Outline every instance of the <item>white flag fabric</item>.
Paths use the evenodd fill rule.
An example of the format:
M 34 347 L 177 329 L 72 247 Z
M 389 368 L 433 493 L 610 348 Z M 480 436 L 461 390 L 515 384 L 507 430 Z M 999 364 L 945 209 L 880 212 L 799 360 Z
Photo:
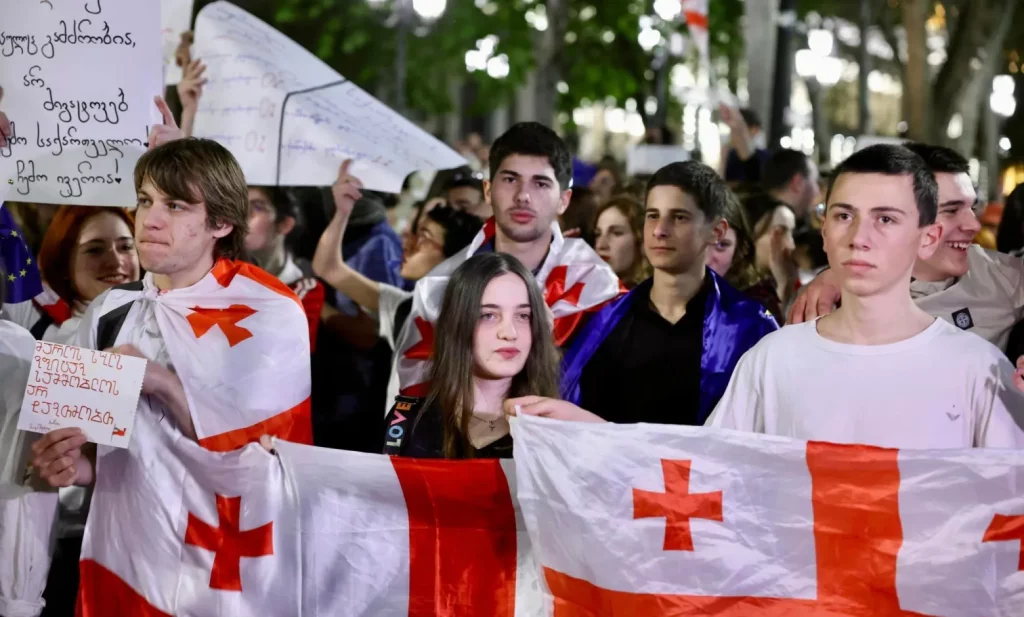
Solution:
M 35 348 L 35 341 L 28 331 L 12 323 L 0 320 L 0 432 L 0 615 L 7 617 L 36 617 L 43 609 L 42 595 L 47 580 L 57 505 L 57 491 L 38 492 L 23 484 L 30 454 L 29 445 L 38 435 L 17 430 L 18 418 Z
M 625 291 L 616 274 L 583 240 L 563 237 L 555 221 L 551 227 L 552 237 L 551 247 L 535 277 L 544 292 L 545 301 L 554 315 L 554 337 L 560 347 L 578 330 L 586 313 L 596 311 Z M 490 218 L 469 246 L 438 266 L 416 284 L 408 323 L 396 342 L 396 351 L 400 393 L 410 396 L 425 396 L 429 388 L 428 378 L 433 344 L 433 324 L 437 319 L 449 278 L 460 265 L 481 250 L 494 251 L 495 221 Z M 389 392 L 388 410 L 393 403 L 396 392 Z
M 1024 615 L 1024 494 L 1017 479 L 1024 470 L 1024 452 L 1006 450 L 910 451 L 798 441 L 775 437 L 698 428 L 649 425 L 595 425 L 529 419 L 513 422 L 518 497 L 545 579 L 548 597 L 560 617 L 648 615 L 744 617 L 750 615 L 865 617 L 1008 617 Z
M 99 320 L 117 310 L 127 310 L 115 344 L 134 344 L 145 352 L 144 332 L 155 329 L 165 346 L 169 362 L 182 382 L 200 444 L 211 450 L 230 452 L 266 434 L 301 443 L 312 443 L 310 400 L 311 391 L 308 323 L 300 301 L 287 286 L 265 271 L 246 263 L 221 258 L 204 278 L 189 288 L 163 291 L 156 288 L 149 273 L 139 283 L 109 290 L 90 306 L 83 321 L 90 326 L 80 330 L 79 347 L 95 348 Z
M 316 448 L 277 441 L 276 458 L 254 444 L 232 453 L 213 453 L 166 431 L 139 433 L 154 461 L 172 459 L 170 466 L 151 465 L 143 485 L 157 489 L 108 494 L 112 485 L 139 481 L 123 471 L 123 451 L 110 450 L 100 458 L 101 487 L 96 491 L 83 549 L 79 603 L 82 617 L 121 615 L 197 617 L 237 615 L 383 617 L 471 616 L 526 617 L 548 614 L 524 524 L 514 508 L 512 461 L 422 461 Z

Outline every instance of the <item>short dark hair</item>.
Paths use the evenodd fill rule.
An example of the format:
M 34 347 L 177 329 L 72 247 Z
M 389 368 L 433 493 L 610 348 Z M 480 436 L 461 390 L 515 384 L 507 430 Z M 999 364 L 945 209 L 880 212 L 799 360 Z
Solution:
M 902 145 L 922 158 L 933 173 L 969 173 L 969 161 L 959 153 L 951 148 L 915 142 L 906 142 Z
M 764 190 L 772 191 L 784 188 L 796 174 L 806 178 L 810 175 L 810 159 L 802 152 L 791 149 L 778 149 L 771 154 L 764 164 L 762 172 L 762 182 Z
M 298 220 L 299 217 L 297 204 L 288 191 L 280 187 L 274 186 L 266 186 L 252 185 L 247 188 L 258 190 L 264 194 L 274 209 L 275 213 L 275 222 L 279 222 L 288 217 Z
M 440 225 L 445 231 L 443 251 L 446 258 L 454 255 L 467 246 L 478 233 L 483 224 L 482 220 L 466 212 L 457 210 L 449 206 L 437 206 L 426 213 L 426 218 Z
M 723 218 L 727 202 L 734 197 L 725 182 L 711 167 L 696 161 L 674 162 L 661 168 L 648 181 L 645 197 L 645 201 L 651 190 L 659 186 L 675 186 L 693 198 L 709 223 Z
M 739 110 L 746 125 L 750 128 L 756 128 L 761 129 L 763 126 L 759 116 L 756 112 L 749 108 L 743 108 Z
M 874 173 L 893 176 L 912 176 L 915 200 L 919 213 L 919 226 L 926 226 L 935 222 L 938 205 L 938 189 L 934 174 L 921 156 L 904 146 L 885 144 L 876 144 L 854 153 L 835 168 L 829 183 L 826 199 L 826 203 L 830 202 L 832 192 L 836 183 L 843 174 L 865 173 Z
M 453 171 L 451 175 L 445 183 L 442 190 L 447 191 L 455 188 L 466 187 L 471 187 L 476 189 L 483 193 L 483 174 L 468 167 L 462 167 Z
M 214 229 L 223 224 L 233 226 L 232 231 L 226 236 L 217 240 L 214 251 L 216 258 L 238 259 L 245 254 L 245 238 L 247 234 L 250 211 L 245 178 L 239 163 L 225 147 L 213 140 L 198 138 L 185 138 L 168 142 L 146 152 L 137 162 L 134 171 L 134 182 L 137 192 L 147 179 L 161 192 L 169 197 L 189 203 L 206 202 L 207 228 Z
M 489 157 L 491 178 L 494 178 L 505 159 L 512 155 L 539 156 L 547 157 L 561 189 L 568 190 L 572 177 L 572 157 L 565 143 L 552 129 L 537 122 L 521 122 L 512 126 L 492 144 Z

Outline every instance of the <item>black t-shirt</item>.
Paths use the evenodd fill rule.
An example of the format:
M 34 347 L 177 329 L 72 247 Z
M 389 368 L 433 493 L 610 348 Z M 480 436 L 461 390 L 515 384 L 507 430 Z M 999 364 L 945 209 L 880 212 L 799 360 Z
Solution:
M 640 284 L 631 306 L 583 369 L 580 381 L 581 406 L 608 421 L 618 423 L 653 423 L 679 425 L 699 425 L 701 363 L 705 306 L 712 283 L 710 276 L 706 276 L 701 289 L 688 303 L 684 317 L 674 324 L 664 319 L 650 303 L 651 278 Z
M 425 399 L 399 396 L 387 419 L 387 432 L 384 454 L 416 458 L 444 458 L 444 445 L 441 414 L 436 402 L 426 407 Z M 473 458 L 512 458 L 512 436 L 507 434 L 494 442 L 474 452 Z M 459 452 L 454 458 L 459 459 L 468 458 L 465 452 Z

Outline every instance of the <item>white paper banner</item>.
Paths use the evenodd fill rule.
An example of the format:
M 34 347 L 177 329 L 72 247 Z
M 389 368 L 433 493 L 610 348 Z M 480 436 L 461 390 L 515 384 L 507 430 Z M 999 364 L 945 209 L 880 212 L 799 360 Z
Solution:
M 90 442 L 118 447 L 127 447 L 130 440 L 147 361 L 140 358 L 38 341 L 36 346 L 28 382 L 18 423 L 18 429 L 41 433 L 61 428 L 80 427 Z
M 182 67 L 177 66 L 175 60 L 175 53 L 181 40 L 181 34 L 190 29 L 193 6 L 192 0 L 160 0 L 162 35 L 162 50 L 164 61 L 164 85 L 175 85 L 179 83 L 182 77 Z
M 152 99 L 162 92 L 159 32 L 159 0 L 48 0 L 17 2 L 17 10 L 7 2 L 0 25 L 0 84 L 4 89 L 2 108 L 13 124 L 14 137 L 0 152 L 0 181 L 8 199 L 28 202 L 106 206 L 133 206 L 136 201 L 132 175 L 135 163 L 145 150 L 149 126 L 160 118 Z
M 689 152 L 681 146 L 644 144 L 635 146 L 628 151 L 627 160 L 627 176 L 638 174 L 653 174 L 662 167 L 671 163 L 689 160 Z
M 196 18 L 194 55 L 208 66 L 204 91 L 195 121 L 194 136 L 218 140 L 239 159 L 249 185 L 322 186 L 334 183 L 342 160 L 354 159 L 350 170 L 369 189 L 398 193 L 406 176 L 413 171 L 453 168 L 467 163 L 458 153 L 361 90 L 290 39 L 248 13 L 227 2 L 220 1 L 204 7 Z

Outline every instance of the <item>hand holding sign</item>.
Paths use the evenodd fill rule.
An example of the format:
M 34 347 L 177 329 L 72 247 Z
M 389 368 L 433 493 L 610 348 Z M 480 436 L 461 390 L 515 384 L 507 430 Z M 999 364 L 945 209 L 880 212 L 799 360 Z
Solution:
M 7 146 L 7 138 L 12 135 L 12 129 L 11 124 L 6 115 L 2 110 L 0 106 L 0 148 Z M 0 87 L 0 104 L 2 104 L 4 88 Z
M 127 356 L 38 341 L 36 345 L 31 369 L 18 422 L 18 429 L 48 434 L 57 429 L 76 427 L 91 442 L 118 447 L 128 447 L 147 364 L 146 360 Z
M 39 477 L 53 487 L 85 486 L 91 484 L 93 479 L 93 466 L 83 453 L 83 448 L 87 443 L 87 438 L 80 428 L 65 428 L 52 431 L 31 445 L 34 456 L 32 465 Z

